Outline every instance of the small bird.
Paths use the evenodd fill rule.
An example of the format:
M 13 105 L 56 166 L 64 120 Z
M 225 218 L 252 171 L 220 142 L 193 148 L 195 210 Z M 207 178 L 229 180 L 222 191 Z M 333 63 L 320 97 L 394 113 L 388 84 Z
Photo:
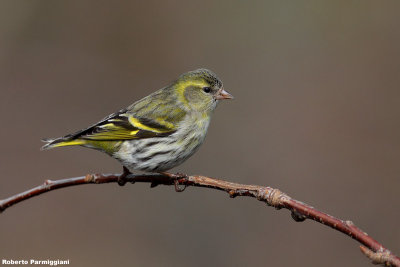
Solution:
M 78 145 L 95 149 L 106 153 L 119 161 L 124 167 L 124 173 L 136 170 L 148 172 L 164 172 L 182 163 L 197 151 L 205 138 L 213 111 L 220 100 L 233 98 L 233 96 L 223 89 L 223 84 L 216 74 L 207 69 L 198 69 L 183 74 L 174 82 L 125 108 L 104 118 L 99 122 L 87 128 L 59 138 L 42 140 L 48 143 L 42 146 L 42 150 L 58 147 Z

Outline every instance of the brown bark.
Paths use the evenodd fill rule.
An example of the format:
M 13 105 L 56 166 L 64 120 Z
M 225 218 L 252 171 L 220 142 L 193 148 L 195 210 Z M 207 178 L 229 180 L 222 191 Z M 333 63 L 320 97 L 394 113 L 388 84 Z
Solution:
M 306 219 L 310 219 L 330 227 L 347 235 L 361 243 L 360 250 L 375 264 L 381 264 L 387 266 L 396 266 L 400 267 L 400 258 L 395 255 L 381 244 L 372 238 L 366 233 L 357 227 L 350 221 L 341 220 L 320 211 L 306 204 L 292 198 L 278 190 L 270 187 L 240 184 L 202 176 L 197 176 L 177 175 L 165 173 L 156 175 L 140 175 L 126 174 L 122 175 L 110 174 L 89 174 L 85 176 L 58 180 L 54 181 L 48 180 L 43 184 L 34 188 L 0 201 L 0 212 L 15 204 L 46 192 L 61 188 L 83 184 L 90 184 L 117 183 L 121 185 L 126 183 L 145 182 L 150 183 L 152 187 L 159 185 L 175 185 L 175 191 L 182 192 L 185 187 L 190 186 L 211 188 L 227 192 L 230 197 L 243 196 L 248 196 L 253 197 L 268 204 L 278 209 L 284 208 L 290 210 L 294 220 L 300 222 Z M 184 188 L 179 187 L 184 185 Z

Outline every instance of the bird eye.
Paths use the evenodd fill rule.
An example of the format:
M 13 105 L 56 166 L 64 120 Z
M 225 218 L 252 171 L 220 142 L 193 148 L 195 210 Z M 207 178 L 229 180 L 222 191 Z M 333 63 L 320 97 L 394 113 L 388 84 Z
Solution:
M 203 90 L 205 93 L 210 93 L 211 92 L 211 88 L 209 87 L 204 87 Z

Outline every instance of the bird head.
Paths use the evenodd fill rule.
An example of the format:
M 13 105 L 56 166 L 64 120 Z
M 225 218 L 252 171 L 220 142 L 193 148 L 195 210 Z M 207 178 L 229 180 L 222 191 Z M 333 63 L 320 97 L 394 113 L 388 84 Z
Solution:
M 223 89 L 222 81 L 211 71 L 207 69 L 198 69 L 183 74 L 179 77 L 173 86 L 178 95 L 178 98 L 184 105 L 188 109 L 204 113 L 212 112 L 215 108 L 219 100 L 230 99 L 234 97 Z

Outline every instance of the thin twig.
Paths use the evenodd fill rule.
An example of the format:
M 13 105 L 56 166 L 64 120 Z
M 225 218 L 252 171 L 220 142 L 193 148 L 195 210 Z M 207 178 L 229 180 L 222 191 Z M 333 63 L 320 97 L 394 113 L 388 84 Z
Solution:
M 254 185 L 245 185 L 202 176 L 175 175 L 166 173 L 157 175 L 136 175 L 130 174 L 123 177 L 123 181 L 132 183 L 139 182 L 143 182 L 150 183 L 152 188 L 158 185 L 174 185 L 176 190 L 180 193 L 187 186 L 203 187 L 226 191 L 232 199 L 237 196 L 248 196 L 253 197 L 268 204 L 278 209 L 284 208 L 290 210 L 294 220 L 300 222 L 306 219 L 310 219 L 330 227 L 347 235 L 361 243 L 360 250 L 375 264 L 380 264 L 386 266 L 395 266 L 400 267 L 400 258 L 387 249 L 381 244 L 353 224 L 353 222 L 341 220 L 325 213 L 321 212 L 310 206 L 294 199 L 274 188 Z M 121 186 L 121 174 L 88 174 L 88 175 L 80 177 L 57 180 L 48 180 L 43 184 L 34 188 L 0 201 L 0 212 L 15 204 L 46 192 L 61 188 L 83 184 L 119 183 Z M 185 187 L 183 188 L 178 188 L 179 184 Z

